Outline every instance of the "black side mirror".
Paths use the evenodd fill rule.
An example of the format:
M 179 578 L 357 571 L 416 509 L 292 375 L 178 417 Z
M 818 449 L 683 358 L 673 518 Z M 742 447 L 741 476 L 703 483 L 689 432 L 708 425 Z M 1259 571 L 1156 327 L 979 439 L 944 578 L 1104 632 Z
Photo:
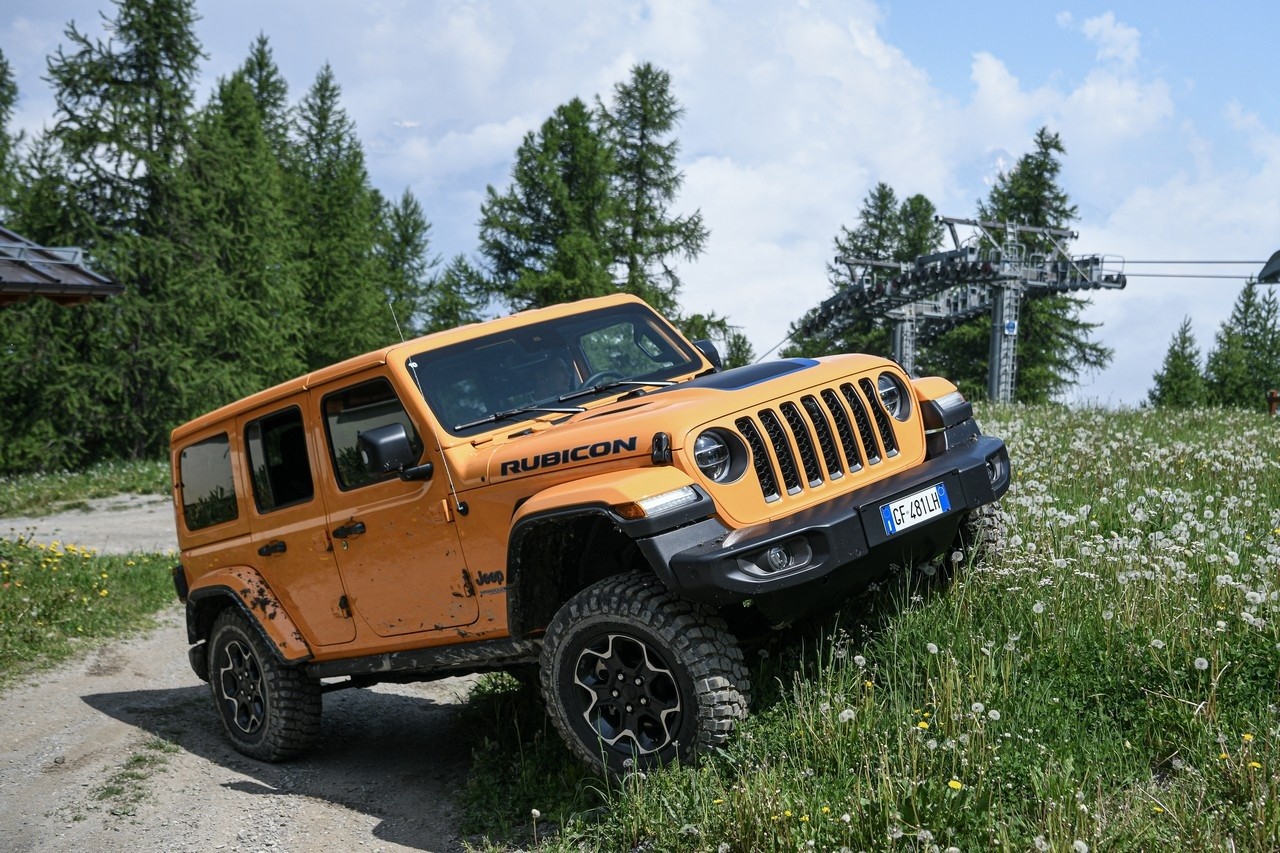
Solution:
M 379 475 L 395 471 L 403 480 L 425 480 L 431 478 L 433 467 L 431 463 L 409 467 L 416 459 L 404 424 L 395 423 L 358 433 L 357 442 L 361 463 L 370 474 Z
M 714 343 L 708 339 L 702 339 L 694 342 L 694 346 L 710 361 L 716 371 L 723 370 L 723 361 Z

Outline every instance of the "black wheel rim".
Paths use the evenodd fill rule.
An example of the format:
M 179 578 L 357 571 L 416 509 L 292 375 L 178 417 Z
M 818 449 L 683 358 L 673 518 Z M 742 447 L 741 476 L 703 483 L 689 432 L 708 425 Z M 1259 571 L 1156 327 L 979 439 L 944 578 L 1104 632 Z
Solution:
M 224 648 L 217 675 L 217 679 L 224 715 L 233 726 L 245 735 L 255 735 L 261 728 L 265 719 L 267 705 L 262 670 L 256 657 L 247 645 L 238 640 L 231 640 Z
M 581 717 L 609 749 L 628 755 L 644 756 L 659 752 L 676 742 L 683 710 L 680 690 L 675 676 L 658 651 L 635 637 L 609 633 L 589 642 L 580 653 L 574 667 L 574 683 L 582 689 L 587 700 Z

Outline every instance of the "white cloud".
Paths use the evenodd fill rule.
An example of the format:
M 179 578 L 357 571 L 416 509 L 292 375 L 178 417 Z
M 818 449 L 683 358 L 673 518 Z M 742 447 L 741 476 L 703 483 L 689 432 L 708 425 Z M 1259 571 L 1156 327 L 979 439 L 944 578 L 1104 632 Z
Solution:
M 1117 21 L 1114 14 L 1109 11 L 1099 16 L 1087 19 L 1081 25 L 1081 32 L 1097 46 L 1097 56 L 1099 60 L 1115 60 L 1124 66 L 1130 66 L 1137 62 L 1140 52 L 1140 35 L 1138 30 Z

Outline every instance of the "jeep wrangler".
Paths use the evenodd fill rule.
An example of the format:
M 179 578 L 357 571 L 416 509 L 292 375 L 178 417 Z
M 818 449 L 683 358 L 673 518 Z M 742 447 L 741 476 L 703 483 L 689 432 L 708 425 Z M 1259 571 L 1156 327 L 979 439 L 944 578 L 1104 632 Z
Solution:
M 1003 442 L 980 433 L 969 403 L 944 378 L 911 378 L 894 362 L 866 355 L 784 359 L 723 371 L 710 343 L 692 344 L 644 302 L 619 294 L 517 314 L 400 343 L 308 374 L 207 414 L 172 431 L 171 462 L 181 563 L 173 572 L 178 596 L 185 604 L 191 664 L 210 692 L 234 748 L 257 759 L 279 761 L 307 747 L 318 735 L 323 691 L 538 665 L 541 690 L 553 722 L 577 756 L 613 774 L 690 757 L 724 743 L 748 708 L 750 687 L 738 636 L 834 606 L 900 566 L 918 565 L 966 544 L 966 529 L 1009 488 L 1010 466 Z

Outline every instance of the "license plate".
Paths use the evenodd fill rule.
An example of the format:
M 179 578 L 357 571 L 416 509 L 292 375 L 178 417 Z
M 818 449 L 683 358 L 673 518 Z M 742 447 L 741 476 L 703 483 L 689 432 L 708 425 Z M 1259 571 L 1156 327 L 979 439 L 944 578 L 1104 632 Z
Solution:
M 949 511 L 950 505 L 945 486 L 941 483 L 883 505 L 880 508 L 886 534 L 891 535 Z

